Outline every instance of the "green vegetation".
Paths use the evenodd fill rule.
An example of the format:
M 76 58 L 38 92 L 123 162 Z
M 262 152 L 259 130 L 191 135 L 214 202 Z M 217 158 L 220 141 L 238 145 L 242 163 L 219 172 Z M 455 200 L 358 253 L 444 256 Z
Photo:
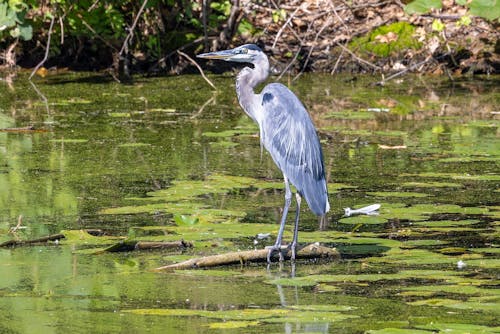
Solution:
M 500 19 L 500 8 L 498 5 L 496 0 L 474 0 L 470 1 L 462 0 L 455 0 L 455 4 L 467 7 L 472 15 L 474 15 L 485 18 L 491 21 L 495 21 Z M 405 6 L 405 11 L 409 14 L 425 14 L 434 9 L 442 9 L 442 0 L 415 0 Z M 459 23 L 465 25 L 471 24 L 470 18 L 468 18 L 468 14 L 465 14 Z
M 9 0 L 0 4 L 0 49 L 6 49 L 19 38 L 27 42 L 33 39 L 33 43 L 25 43 L 21 46 L 27 50 L 17 50 L 22 55 L 37 42 L 44 42 L 51 34 L 50 57 L 61 59 L 65 62 L 85 62 L 85 55 L 95 57 L 101 65 L 109 66 L 113 60 L 111 54 L 115 57 L 130 57 L 137 61 L 141 58 L 159 59 L 166 54 L 203 36 L 204 25 L 202 16 L 206 14 L 206 28 L 217 31 L 227 22 L 231 9 L 230 0 L 210 1 L 210 6 L 204 10 L 199 1 L 154 0 L 142 1 L 125 0 L 85 1 L 52 0 L 43 2 L 31 0 Z M 140 17 L 133 31 L 134 38 L 129 40 L 127 36 L 135 20 Z M 35 48 L 35 54 L 41 59 L 45 49 Z M 243 31 L 252 31 L 253 27 L 245 20 Z M 49 28 L 50 20 L 58 21 Z M 81 52 L 82 59 L 78 58 Z
M 293 276 L 291 265 L 246 264 L 202 270 L 153 273 L 150 269 L 186 259 L 239 250 L 260 249 L 274 241 L 283 200 L 283 177 L 264 150 L 262 154 L 256 128 L 239 109 L 232 89 L 221 90 L 215 103 L 198 110 L 214 95 L 200 88 L 205 84 L 200 76 L 173 76 L 165 78 L 144 78 L 136 85 L 121 85 L 114 82 L 96 82 L 96 75 L 76 73 L 49 77 L 37 83 L 48 99 L 49 113 L 25 80 L 14 82 L 12 89 L 0 84 L 0 128 L 16 128 L 32 123 L 39 132 L 0 132 L 0 242 L 17 238 L 23 240 L 62 232 L 66 238 L 33 246 L 0 249 L 0 332 L 63 333 L 113 333 L 131 329 L 144 332 L 201 333 L 224 331 L 250 334 L 294 332 L 403 333 L 494 333 L 499 331 L 500 208 L 498 204 L 498 120 L 491 112 L 497 110 L 495 79 L 457 81 L 453 85 L 431 78 L 417 78 L 381 87 L 368 86 L 366 81 L 331 80 L 331 76 L 304 74 L 292 87 L 304 101 L 321 130 L 330 197 L 329 224 L 322 231 L 303 201 L 299 240 L 300 245 L 318 242 L 337 249 L 343 258 L 338 261 L 298 261 Z M 402 115 L 393 109 L 365 119 L 351 116 L 390 99 L 398 100 L 405 95 L 414 95 L 426 107 Z M 135 241 L 181 241 L 193 242 L 193 247 L 180 250 L 134 250 L 112 253 L 102 251 L 110 245 L 131 244 Z M 380 202 L 379 215 L 344 217 L 344 207 L 356 208 Z M 284 241 L 291 240 L 294 204 L 284 233 Z M 330 117 L 322 116 L 336 112 L 339 101 L 351 111 Z M 230 87 L 233 78 L 216 77 L 218 87 Z M 406 145 L 405 149 L 383 150 L 378 145 Z M 448 106 L 446 117 L 435 117 L 442 114 L 441 104 Z M 481 106 L 471 114 L 470 105 Z M 236 149 L 219 143 L 235 143 Z M 12 231 L 21 220 L 20 229 Z
M 458 0 L 443 7 L 442 0 L 418 0 L 408 3 L 403 9 L 390 3 L 379 3 L 368 11 L 372 15 L 378 16 L 382 22 L 392 22 L 384 25 L 367 17 L 357 6 L 346 5 L 339 0 L 332 4 L 322 3 L 304 10 L 295 2 L 287 1 L 267 7 L 259 2 L 251 2 L 249 6 L 235 6 L 236 2 L 228 0 L 144 0 L 140 1 L 128 0 L 81 1 L 59 0 L 36 1 L 32 0 L 5 0 L 0 5 L 0 50 L 4 51 L 0 61 L 1 68 L 12 68 L 16 66 L 33 67 L 48 55 L 44 67 L 36 73 L 41 76 L 47 76 L 46 68 L 99 69 L 111 69 L 115 79 L 129 77 L 131 72 L 149 72 L 168 71 L 179 73 L 186 68 L 184 52 L 191 55 L 210 47 L 224 48 L 231 45 L 255 42 L 273 46 L 273 50 L 284 50 L 283 54 L 273 53 L 273 59 L 293 65 L 298 59 L 303 65 L 302 71 L 312 69 L 326 72 L 350 63 L 346 57 L 337 57 L 342 48 L 337 42 L 342 42 L 355 54 L 358 65 L 380 71 L 388 58 L 400 69 L 427 56 L 426 49 L 432 54 L 438 49 L 445 50 L 454 58 L 450 67 L 461 66 L 468 70 L 473 66 L 456 61 L 464 57 L 478 61 L 481 56 L 488 60 L 481 70 L 487 74 L 496 69 L 491 53 L 496 53 L 494 33 L 486 34 L 477 17 L 482 18 L 492 31 L 500 16 L 496 0 Z M 412 24 L 408 23 L 408 15 L 424 15 L 433 10 L 440 10 L 444 19 L 424 17 Z M 294 34 L 283 33 L 282 26 L 293 17 Z M 321 42 L 322 37 L 334 35 L 342 37 L 334 44 Z M 305 61 L 298 44 L 313 46 Z M 312 31 L 304 30 L 302 22 L 316 21 Z M 480 39 L 484 49 L 470 44 L 470 39 Z M 318 67 L 314 62 L 325 57 L 332 59 Z M 466 8 L 466 13 L 458 17 L 447 13 L 463 12 Z M 447 20 L 454 20 L 455 26 L 448 24 Z M 437 57 L 437 61 L 443 63 L 448 61 Z M 340 10 L 331 12 L 331 5 Z M 468 28 L 464 32 L 458 28 Z M 446 29 L 446 36 L 441 34 Z
M 389 25 L 382 26 L 366 34 L 366 35 L 352 40 L 350 47 L 354 49 L 359 49 L 364 52 L 369 52 L 381 57 L 386 57 L 408 49 L 420 49 L 420 43 L 414 37 L 415 27 L 407 22 L 397 22 Z

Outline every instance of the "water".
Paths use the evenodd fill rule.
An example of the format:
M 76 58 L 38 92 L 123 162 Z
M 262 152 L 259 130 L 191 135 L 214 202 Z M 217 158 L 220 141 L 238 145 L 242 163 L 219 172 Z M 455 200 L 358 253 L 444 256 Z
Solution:
M 381 88 L 368 85 L 377 79 L 306 75 L 291 86 L 308 108 L 319 131 L 324 151 L 332 209 L 326 231 L 318 231 L 316 219 L 303 205 L 300 243 L 317 242 L 340 249 L 343 260 L 329 263 L 298 263 L 295 277 L 291 277 L 291 267 L 255 265 L 169 273 L 152 273 L 155 267 L 196 256 L 253 248 L 257 233 L 276 233 L 283 197 L 281 175 L 267 154 L 261 155 L 256 126 L 241 112 L 235 96 L 233 79 L 229 75 L 211 77 L 220 91 L 214 92 L 198 75 L 163 78 L 136 78 L 134 85 L 120 85 L 94 74 L 64 73 L 37 79 L 37 87 L 47 100 L 47 104 L 22 75 L 11 85 L 0 85 L 0 128 L 14 130 L 0 132 L 0 242 L 13 239 L 24 240 L 61 232 L 68 236 L 59 243 L 0 249 L 0 332 L 13 333 L 89 332 L 248 333 L 365 333 L 499 332 L 499 205 L 498 78 L 462 79 L 452 83 L 438 78 L 409 77 Z M 102 254 L 103 248 L 126 237 L 136 240 L 193 240 L 195 248 L 184 252 L 154 251 Z M 345 207 L 357 208 L 374 203 L 381 203 L 380 215 L 343 217 Z M 87 229 L 100 229 L 102 236 L 87 235 Z M 15 130 L 32 124 L 36 131 Z M 292 237 L 288 229 L 284 239 Z

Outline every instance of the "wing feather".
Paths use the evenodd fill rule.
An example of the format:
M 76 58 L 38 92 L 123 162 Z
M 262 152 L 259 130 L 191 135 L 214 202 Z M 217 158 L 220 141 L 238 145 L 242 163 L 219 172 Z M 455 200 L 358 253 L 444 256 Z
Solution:
M 311 210 L 318 215 L 324 215 L 329 208 L 323 161 L 323 156 L 320 143 L 315 128 L 309 115 L 300 101 L 285 85 L 274 83 L 265 87 L 261 93 L 262 116 L 261 121 L 261 140 L 275 162 L 298 191 L 306 200 Z

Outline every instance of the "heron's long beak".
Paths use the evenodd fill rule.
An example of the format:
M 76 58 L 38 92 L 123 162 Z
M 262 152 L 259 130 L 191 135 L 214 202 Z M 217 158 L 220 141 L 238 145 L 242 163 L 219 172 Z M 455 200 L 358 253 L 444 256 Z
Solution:
M 221 51 L 205 53 L 197 55 L 198 58 L 210 59 L 229 60 L 230 60 L 233 55 L 234 57 L 234 53 L 233 50 L 223 50 L 225 51 Z

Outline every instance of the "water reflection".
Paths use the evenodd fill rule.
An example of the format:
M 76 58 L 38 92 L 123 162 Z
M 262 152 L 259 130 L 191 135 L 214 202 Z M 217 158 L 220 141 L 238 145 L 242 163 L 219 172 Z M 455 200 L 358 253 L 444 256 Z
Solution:
M 491 299 L 486 290 L 476 286 L 494 275 L 497 252 L 493 250 L 498 189 L 498 119 L 495 83 L 456 83 L 453 88 L 440 82 L 414 86 L 394 84 L 388 88 L 371 88 L 359 83 L 344 84 L 329 77 L 304 76 L 293 88 L 308 106 L 320 131 L 331 188 L 332 217 L 329 225 L 319 233 L 316 219 L 305 211 L 302 231 L 340 248 L 346 263 L 324 266 L 299 263 L 295 269 L 287 266 L 269 276 L 263 267 L 202 272 L 151 274 L 148 269 L 191 255 L 162 253 L 96 254 L 97 245 L 87 244 L 0 249 L 0 332 L 88 332 L 89 327 L 98 332 L 136 331 L 207 333 L 213 324 L 235 319 L 234 314 L 151 315 L 151 311 L 244 311 L 249 309 L 297 311 L 289 317 L 259 318 L 241 333 L 365 331 L 386 318 L 394 325 L 415 329 L 415 319 L 426 324 L 437 319 L 455 323 L 467 317 L 471 323 L 492 325 L 492 315 L 480 307 L 490 300 L 467 304 L 475 310 L 409 304 L 443 296 L 452 301 L 458 292 L 421 291 L 457 283 Z M 44 132 L 0 132 L 0 241 L 13 238 L 8 229 L 16 225 L 21 214 L 24 228 L 16 237 L 29 238 L 58 232 L 63 229 L 100 228 L 109 234 L 125 236 L 136 228 L 174 226 L 172 215 L 167 209 L 139 214 L 105 215 L 103 209 L 135 206 L 151 200 L 155 191 L 169 189 L 180 180 L 208 182 L 210 175 L 246 176 L 268 183 L 281 182 L 281 175 L 267 155 L 261 157 L 259 141 L 249 119 L 241 113 L 232 89 L 215 94 L 199 88 L 206 84 L 197 77 L 143 79 L 135 86 L 126 86 L 81 79 L 76 75 L 63 78 L 50 78 L 38 85 L 45 95 L 51 113 L 29 85 L 20 80 L 11 89 L 0 85 L 0 129 L 33 125 Z M 282 202 L 282 188 L 262 189 L 234 188 L 223 193 L 209 192 L 195 198 L 200 207 L 246 212 L 246 218 L 235 218 L 239 230 L 250 229 L 251 224 L 273 224 L 279 219 Z M 380 201 L 397 215 L 381 211 L 382 222 L 337 222 L 345 207 L 359 207 Z M 326 321 L 299 317 L 311 306 L 348 305 L 352 320 L 330 318 Z M 196 253 L 247 246 L 258 231 L 238 241 L 234 235 L 200 240 Z M 280 278 L 302 278 L 317 275 L 335 283 L 320 292 L 315 284 L 304 286 L 269 283 Z M 446 246 L 445 252 L 458 252 L 453 246 L 463 247 L 467 268 L 456 274 L 457 258 L 438 252 Z M 408 274 L 421 276 L 390 277 L 381 281 L 369 281 L 373 276 L 397 273 L 403 268 L 414 271 Z M 336 278 L 360 274 L 365 281 L 346 284 Z M 219 87 L 228 87 L 232 79 L 216 78 Z M 446 225 L 447 221 L 469 223 L 473 226 Z M 390 113 L 368 111 L 369 108 L 390 109 Z M 454 212 L 434 212 L 433 207 L 443 207 Z M 220 135 L 235 128 L 241 131 L 234 135 Z M 460 295 L 460 302 L 466 303 L 468 296 Z M 410 212 L 413 207 L 428 213 Z M 214 234 L 215 227 L 202 232 Z M 406 296 L 408 286 L 416 289 Z M 437 270 L 444 279 L 434 277 Z

